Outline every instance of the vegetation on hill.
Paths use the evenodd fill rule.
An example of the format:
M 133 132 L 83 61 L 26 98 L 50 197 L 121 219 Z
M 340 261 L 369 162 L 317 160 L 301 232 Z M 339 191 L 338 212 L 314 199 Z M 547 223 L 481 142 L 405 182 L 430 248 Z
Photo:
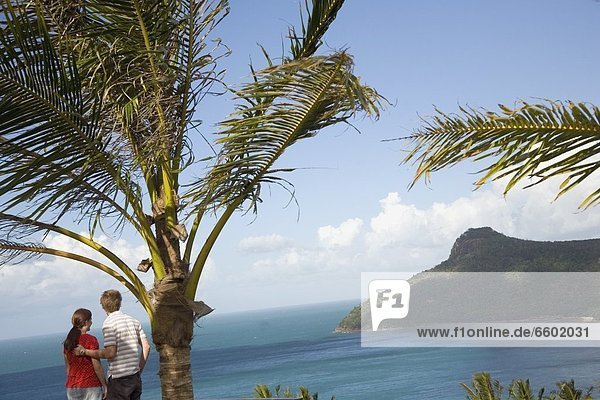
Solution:
M 350 332 L 360 330 L 361 324 L 361 305 L 357 305 L 359 306 L 354 307 L 347 316 L 343 318 L 336 328 L 336 332 Z
M 488 227 L 470 229 L 461 235 L 455 242 L 450 254 L 449 258 L 430 270 L 434 272 L 442 271 L 453 272 L 505 272 L 512 271 L 535 272 L 581 272 L 600 271 L 600 239 L 596 239 L 565 241 L 536 241 L 513 238 L 499 233 Z

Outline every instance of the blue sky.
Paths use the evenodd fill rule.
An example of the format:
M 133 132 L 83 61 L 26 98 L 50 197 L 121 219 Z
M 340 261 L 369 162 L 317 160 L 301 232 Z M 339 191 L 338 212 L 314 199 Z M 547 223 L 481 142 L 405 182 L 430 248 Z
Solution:
M 564 240 L 597 237 L 600 208 L 580 213 L 576 208 L 586 189 L 590 190 L 598 180 L 589 181 L 581 190 L 552 203 L 557 182 L 526 190 L 518 190 L 503 199 L 501 184 L 490 184 L 474 192 L 472 184 L 477 166 L 467 163 L 434 175 L 429 187 L 420 181 L 410 192 L 407 188 L 415 168 L 399 164 L 403 156 L 402 143 L 381 140 L 407 135 L 420 125 L 419 117 L 433 114 L 434 105 L 448 112 L 457 111 L 459 104 L 496 109 L 497 103 L 512 105 L 517 100 L 549 99 L 583 101 L 600 105 L 600 80 L 596 78 L 600 49 L 600 3 L 593 0 L 468 1 L 464 0 L 362 1 L 348 0 L 326 38 L 326 47 L 345 48 L 355 57 L 355 73 L 392 102 L 377 122 L 362 120 L 354 121 L 361 134 L 345 127 L 334 127 L 297 146 L 279 162 L 281 167 L 304 167 L 288 177 L 295 186 L 299 207 L 288 205 L 287 194 L 275 187 L 260 207 L 258 217 L 234 216 L 214 249 L 198 295 L 220 313 L 243 310 L 356 298 L 360 296 L 360 271 L 416 271 L 432 267 L 447 258 L 454 239 L 469 227 L 489 226 L 508 235 L 536 240 Z M 91 308 L 98 322 L 104 317 L 97 301 L 102 290 L 120 286 L 108 276 L 64 261 L 45 258 L 20 265 L 3 267 L 0 272 L 2 338 L 68 331 L 71 312 L 78 307 Z M 218 29 L 218 34 L 234 53 L 225 62 L 228 83 L 243 82 L 248 76 L 248 62 L 263 66 L 258 42 L 276 58 L 289 25 L 298 22 L 298 0 L 235 1 L 231 5 L 231 14 Z M 230 97 L 209 99 L 197 109 L 203 135 L 214 131 L 214 124 L 233 110 Z M 148 256 L 141 242 L 127 234 L 118 239 L 103 239 L 133 265 Z M 144 319 L 143 310 L 128 296 L 122 309 Z M 73 245 L 51 235 L 47 244 L 73 249 Z M 195 148 L 200 158 L 207 151 L 198 140 Z

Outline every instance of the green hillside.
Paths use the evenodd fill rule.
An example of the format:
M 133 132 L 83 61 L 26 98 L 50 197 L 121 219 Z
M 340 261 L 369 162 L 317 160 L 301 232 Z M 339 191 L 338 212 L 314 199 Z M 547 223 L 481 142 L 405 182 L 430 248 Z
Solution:
M 449 258 L 430 270 L 435 272 L 439 271 L 454 272 L 506 272 L 511 271 L 534 272 L 583 272 L 600 271 L 600 239 L 577 240 L 571 241 L 534 241 L 509 237 L 495 231 L 488 227 L 469 229 L 454 242 Z

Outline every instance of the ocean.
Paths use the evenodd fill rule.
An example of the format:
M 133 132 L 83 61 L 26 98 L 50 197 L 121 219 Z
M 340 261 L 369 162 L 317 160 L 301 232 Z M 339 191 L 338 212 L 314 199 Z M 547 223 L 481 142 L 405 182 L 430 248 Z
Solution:
M 295 392 L 300 384 L 319 394 L 319 399 L 329 400 L 334 394 L 338 400 L 465 399 L 460 383 L 470 383 L 474 372 L 487 371 L 507 387 L 514 378 L 529 378 L 534 389 L 544 386 L 547 392 L 560 380 L 575 379 L 576 386 L 584 388 L 600 384 L 600 348 L 360 348 L 360 334 L 334 333 L 335 326 L 359 301 L 332 303 L 209 316 L 202 319 L 195 331 L 192 353 L 193 376 L 196 398 L 200 400 L 252 397 L 255 384 L 290 386 Z M 60 334 L 0 341 L 0 400 L 61 400 L 66 398 L 64 386 L 65 374 L 60 344 L 65 336 Z M 160 386 L 158 378 L 158 356 L 154 351 L 143 374 L 144 400 L 160 399 Z M 92 333 L 101 338 L 100 329 L 92 329 Z

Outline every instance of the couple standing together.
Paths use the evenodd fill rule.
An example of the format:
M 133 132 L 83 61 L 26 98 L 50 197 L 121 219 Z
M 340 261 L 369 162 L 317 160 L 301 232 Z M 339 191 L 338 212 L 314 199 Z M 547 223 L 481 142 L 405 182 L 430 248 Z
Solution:
M 104 344 L 104 348 L 100 350 L 97 338 L 87 333 L 92 325 L 92 313 L 86 309 L 79 309 L 74 312 L 72 319 L 73 326 L 64 342 L 64 355 L 67 374 L 67 396 L 69 400 L 139 400 L 141 396 L 142 386 L 140 375 L 144 368 L 150 351 L 150 346 L 139 321 L 125 314 L 120 311 L 122 296 L 117 290 L 107 290 L 101 296 L 100 303 L 107 315 L 102 328 Z M 106 358 L 109 365 L 107 382 L 105 378 L 103 368 L 100 362 L 100 358 Z M 142 351 L 140 357 L 138 350 L 140 346 Z

